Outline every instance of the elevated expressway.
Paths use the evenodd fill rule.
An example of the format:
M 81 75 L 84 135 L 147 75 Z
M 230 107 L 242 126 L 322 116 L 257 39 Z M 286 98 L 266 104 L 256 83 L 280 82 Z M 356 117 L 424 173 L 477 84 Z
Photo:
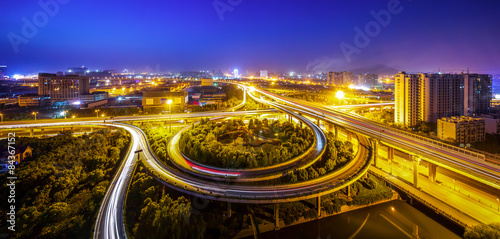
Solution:
M 242 175 L 230 170 L 215 168 L 207 168 L 203 165 L 191 165 L 187 163 L 179 170 L 163 163 L 154 155 L 149 146 L 144 134 L 140 143 L 144 154 L 143 161 L 147 169 L 159 180 L 169 187 L 197 197 L 213 200 L 240 203 L 260 203 L 264 204 L 290 202 L 319 197 L 343 189 L 365 175 L 368 170 L 372 154 L 368 140 L 363 137 L 358 138 L 360 147 L 355 158 L 346 165 L 334 172 L 318 178 L 300 183 L 271 186 L 261 186 L 238 184 L 234 184 L 235 179 Z M 313 163 L 323 154 L 326 143 L 326 139 L 322 131 L 310 121 L 279 104 L 254 98 L 262 103 L 268 104 L 306 123 L 315 130 L 315 136 L 318 141 L 313 148 L 314 154 L 305 158 L 313 162 L 294 162 L 274 168 L 264 171 L 264 175 L 270 173 L 279 173 L 280 176 L 294 167 L 302 168 Z M 176 143 L 170 143 L 168 151 L 172 161 L 181 162 L 187 160 L 179 153 Z M 136 128 L 137 133 L 143 132 Z M 172 142 L 178 141 L 173 137 Z M 201 171 L 199 167 L 204 167 Z M 226 179 L 226 175 L 231 176 Z M 222 176 L 225 180 L 220 180 Z
M 326 137 L 321 128 L 304 117 L 296 114 L 291 111 L 276 104 L 269 103 L 275 108 L 297 118 L 302 123 L 311 129 L 314 135 L 314 141 L 307 151 L 292 159 L 282 163 L 264 168 L 250 169 L 226 169 L 207 166 L 190 159 L 180 152 L 179 141 L 182 133 L 191 128 L 191 126 L 185 128 L 181 130 L 173 136 L 169 143 L 167 151 L 171 161 L 175 165 L 184 172 L 189 174 L 207 179 L 221 181 L 242 182 L 261 181 L 268 180 L 280 177 L 290 171 L 306 168 L 310 166 L 320 159 L 325 151 L 326 141 Z
M 409 154 L 415 161 L 424 160 L 430 163 L 450 170 L 494 188 L 500 189 L 500 166 L 486 161 L 483 155 L 470 151 L 448 145 L 385 126 L 355 115 L 348 114 L 332 110 L 318 104 L 291 99 L 284 97 L 262 90 L 252 88 L 253 91 L 258 93 L 267 98 L 284 104 L 291 109 L 303 112 L 315 118 L 327 121 L 360 135 L 370 138 L 374 142 L 374 146 L 381 143 Z

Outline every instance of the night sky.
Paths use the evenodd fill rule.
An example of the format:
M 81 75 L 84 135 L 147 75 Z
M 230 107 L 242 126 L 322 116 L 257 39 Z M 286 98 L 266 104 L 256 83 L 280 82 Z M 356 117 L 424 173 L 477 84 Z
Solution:
M 54 72 L 68 67 L 85 65 L 91 69 L 115 69 L 121 72 L 125 67 L 141 72 L 150 69 L 166 72 L 186 70 L 216 70 L 228 71 L 233 68 L 251 72 L 267 69 L 273 72 L 316 72 L 334 70 L 349 70 L 380 65 L 408 71 L 460 71 L 470 67 L 471 71 L 482 73 L 500 73 L 500 1 L 490 0 L 469 1 L 449 0 L 333 0 L 326 1 L 286 0 L 277 1 L 263 0 L 242 0 L 233 6 L 229 4 L 239 0 L 140 0 L 107 1 L 103 0 L 69 0 L 65 5 L 58 4 L 59 8 L 52 16 L 40 14 L 43 9 L 36 0 L 9 0 L 1 2 L 0 27 L 0 65 L 7 65 L 10 74 L 45 71 Z M 374 34 L 369 43 L 358 48 L 354 42 L 356 26 L 362 29 L 375 19 L 370 12 L 386 10 L 390 1 L 400 2 L 397 14 L 391 14 L 391 21 Z M 23 16 L 33 24 L 33 16 L 38 16 L 37 32 L 23 35 Z M 342 42 L 358 49 L 348 60 L 343 54 L 340 46 Z M 18 41 L 17 54 L 10 40 Z M 217 11 L 214 2 L 221 8 L 230 9 Z M 41 2 L 53 2 L 57 0 L 41 0 Z M 44 16 L 48 16 L 48 22 L 44 22 Z

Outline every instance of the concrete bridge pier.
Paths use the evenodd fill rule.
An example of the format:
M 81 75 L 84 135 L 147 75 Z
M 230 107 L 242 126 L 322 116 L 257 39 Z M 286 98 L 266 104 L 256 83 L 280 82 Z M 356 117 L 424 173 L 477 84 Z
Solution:
M 388 160 L 391 165 L 394 160 L 394 148 L 393 148 L 389 146 L 387 146 Z
M 321 217 L 321 196 L 318 196 L 317 199 L 317 218 L 320 219 Z
M 435 182 L 436 181 L 437 169 L 437 165 L 434 164 L 429 162 L 428 165 L 428 170 L 429 168 L 428 176 L 430 177 L 428 177 L 431 182 Z
M 419 238 L 418 233 L 418 226 L 417 224 L 413 224 L 413 229 L 412 236 L 415 238 Z
M 317 126 L 320 127 L 321 123 L 321 122 L 318 118 L 317 122 Z
M 276 230 L 280 230 L 279 215 L 279 204 L 275 204 L 274 206 L 275 222 L 275 228 Z
M 335 140 L 338 140 L 338 127 L 339 126 L 335 125 L 334 126 Z
M 32 137 L 34 134 L 34 130 L 32 127 L 30 130 L 30 136 Z
M 352 133 L 350 131 L 346 131 L 347 139 L 348 142 L 351 142 L 352 138 Z
M 378 142 L 375 140 L 372 141 L 373 149 L 373 166 L 376 167 L 377 167 L 378 155 Z
M 231 206 L 231 202 L 228 202 L 227 205 L 227 217 L 231 217 L 232 213 Z
M 413 183 L 415 188 L 418 188 L 418 168 L 420 160 L 421 159 L 412 155 L 410 155 L 410 159 L 413 160 L 413 168 L 414 178 Z

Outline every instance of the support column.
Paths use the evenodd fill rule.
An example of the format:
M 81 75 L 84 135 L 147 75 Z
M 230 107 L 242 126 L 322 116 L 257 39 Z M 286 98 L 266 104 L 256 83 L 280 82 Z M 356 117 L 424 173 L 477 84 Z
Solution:
M 90 127 L 90 131 L 91 133 L 94 132 L 94 128 L 92 127 Z
M 394 158 L 394 148 L 393 148 L 389 146 L 387 146 L 388 157 L 388 161 L 391 163 L 393 162 Z
M 415 238 L 419 238 L 418 233 L 418 226 L 417 224 L 413 224 L 413 231 L 412 236 Z
M 347 141 L 350 142 L 351 142 L 352 138 L 352 133 L 350 131 L 346 131 L 347 137 Z
M 333 127 L 334 126 L 330 123 L 326 123 L 327 131 L 331 132 Z
M 347 197 L 350 197 L 351 195 L 351 191 L 350 193 L 351 189 L 350 191 L 350 185 L 349 185 L 346 187 L 347 191 Z
M 437 165 L 433 164 L 429 162 L 428 165 L 429 172 L 428 173 L 428 177 L 431 182 L 435 182 L 436 180 L 437 169 Z
M 232 212 L 231 209 L 231 202 L 228 202 L 227 207 L 227 217 L 231 217 Z
M 376 167 L 377 167 L 378 155 L 378 142 L 377 140 L 373 140 L 373 166 Z
M 335 140 L 338 140 L 338 126 L 336 125 L 334 125 L 335 136 Z
M 318 118 L 317 122 L 317 126 L 320 127 L 320 124 L 321 122 Z
M 410 155 L 410 159 L 414 160 L 413 161 L 414 168 L 413 169 L 414 175 L 414 179 L 413 181 L 414 187 L 418 188 L 418 167 L 420 159 L 419 158 L 412 155 Z
M 34 129 L 30 129 L 30 136 L 33 136 L 34 134 Z
M 318 196 L 317 199 L 317 217 L 318 219 L 321 218 L 321 196 Z
M 275 212 L 275 228 L 276 230 L 280 230 L 279 215 L 279 204 L 275 204 L 274 206 Z

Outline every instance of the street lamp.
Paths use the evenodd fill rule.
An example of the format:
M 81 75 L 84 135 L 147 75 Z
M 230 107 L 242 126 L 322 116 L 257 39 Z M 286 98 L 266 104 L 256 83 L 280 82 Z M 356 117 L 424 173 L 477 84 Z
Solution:
M 336 94 L 336 98 L 340 99 L 339 100 L 339 109 L 340 111 L 341 100 L 345 97 L 345 93 L 342 91 L 337 91 Z
M 60 115 L 64 115 L 66 121 L 67 117 L 67 111 L 62 111 L 60 114 Z
M 97 120 L 99 116 L 99 111 L 100 111 L 98 108 L 96 111 L 95 109 L 96 115 Z
M 32 112 L 32 115 L 36 116 L 35 117 L 35 121 L 36 123 L 37 115 L 37 114 L 40 112 Z
M 173 132 L 171 130 L 171 105 L 173 101 L 170 99 L 167 101 L 167 103 L 169 106 L 169 133 Z

